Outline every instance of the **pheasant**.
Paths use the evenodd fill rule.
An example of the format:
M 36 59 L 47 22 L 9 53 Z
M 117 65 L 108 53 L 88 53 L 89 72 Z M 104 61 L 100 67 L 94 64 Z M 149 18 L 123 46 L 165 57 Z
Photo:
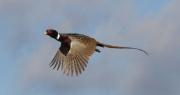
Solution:
M 135 49 L 144 52 L 147 56 L 148 54 L 147 52 L 143 50 L 138 48 L 128 47 L 117 46 L 109 45 L 96 41 L 95 39 L 88 36 L 82 34 L 72 33 L 58 33 L 56 30 L 52 29 L 47 29 L 45 33 L 44 34 L 49 36 L 62 43 L 61 44 L 61 45 L 54 57 L 50 63 L 50 67 L 53 67 L 53 69 L 57 69 L 57 70 L 61 69 L 61 70 L 64 74 L 73 76 L 74 75 L 78 76 L 80 74 L 84 71 L 87 66 L 88 61 L 90 56 L 95 52 L 101 52 L 100 50 L 96 48 L 97 46 L 102 47 L 112 48 L 123 49 Z

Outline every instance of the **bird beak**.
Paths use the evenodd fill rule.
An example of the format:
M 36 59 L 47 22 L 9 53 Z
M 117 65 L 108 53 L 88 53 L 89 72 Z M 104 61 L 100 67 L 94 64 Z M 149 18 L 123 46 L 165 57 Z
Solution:
M 44 35 L 47 35 L 47 32 L 44 32 Z

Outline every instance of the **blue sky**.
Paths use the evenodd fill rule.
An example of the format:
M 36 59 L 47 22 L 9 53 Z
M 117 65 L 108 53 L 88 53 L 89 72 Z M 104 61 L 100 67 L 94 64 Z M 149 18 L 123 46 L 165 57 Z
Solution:
M 3 95 L 179 95 L 180 87 L 179 85 L 180 81 L 179 66 L 180 61 L 178 57 L 180 55 L 179 50 L 180 46 L 178 42 L 180 41 L 179 34 L 180 34 L 179 21 L 180 14 L 179 9 L 178 0 L 90 0 L 79 0 L 75 1 L 71 0 L 30 0 L 0 0 L 0 23 L 1 29 L 0 48 L 0 66 L 0 94 Z M 91 58 L 85 72 L 84 72 L 78 77 L 68 77 L 64 75 L 59 71 L 54 71 L 50 69 L 48 65 L 59 46 L 57 42 L 43 35 L 43 32 L 48 28 L 53 28 L 59 30 L 59 32 L 71 32 L 82 33 L 94 37 L 99 41 L 117 45 L 131 46 L 141 48 L 146 50 L 150 53 L 149 57 L 145 56 L 139 52 L 128 50 L 119 50 L 103 49 L 100 54 L 95 53 Z

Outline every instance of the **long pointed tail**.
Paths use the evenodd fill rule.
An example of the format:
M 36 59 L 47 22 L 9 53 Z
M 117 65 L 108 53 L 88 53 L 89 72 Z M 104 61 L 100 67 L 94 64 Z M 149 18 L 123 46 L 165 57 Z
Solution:
M 146 51 L 138 48 L 130 47 L 117 46 L 109 45 L 98 42 L 97 41 L 97 46 L 111 48 L 124 49 L 133 49 L 138 50 L 146 54 L 147 55 L 149 55 Z

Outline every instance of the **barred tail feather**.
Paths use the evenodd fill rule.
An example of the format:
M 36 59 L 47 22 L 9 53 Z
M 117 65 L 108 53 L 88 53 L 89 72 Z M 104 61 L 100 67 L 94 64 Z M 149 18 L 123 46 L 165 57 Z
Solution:
M 133 49 L 138 50 L 146 54 L 147 55 L 149 55 L 145 50 L 137 48 L 131 47 L 126 47 L 120 46 L 116 46 L 105 44 L 98 42 L 97 41 L 97 46 L 111 48 L 124 49 Z

